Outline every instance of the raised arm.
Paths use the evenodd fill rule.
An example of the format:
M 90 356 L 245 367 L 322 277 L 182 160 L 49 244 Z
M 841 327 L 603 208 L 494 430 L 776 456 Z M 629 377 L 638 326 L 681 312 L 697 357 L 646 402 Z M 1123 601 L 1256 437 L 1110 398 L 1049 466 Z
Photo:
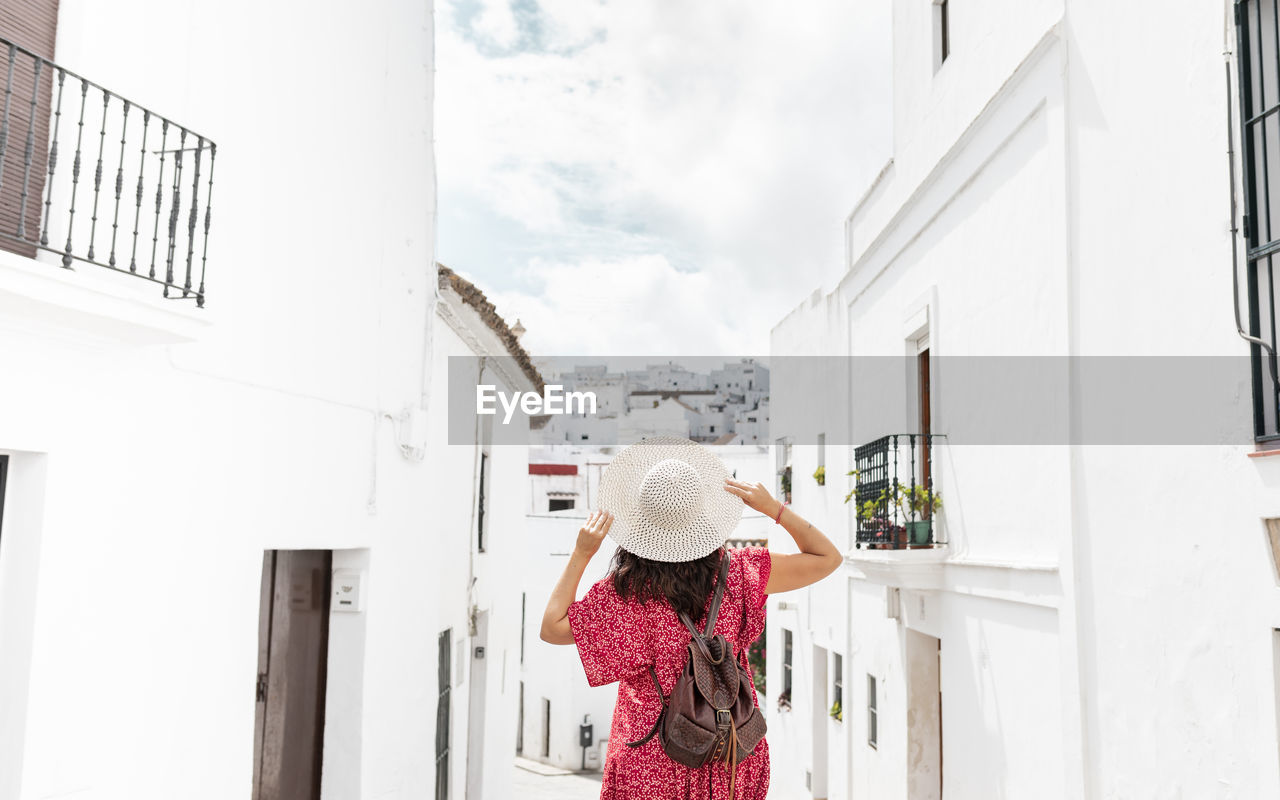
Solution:
M 546 642 L 559 645 L 567 645 L 575 643 L 568 617 L 568 609 L 575 599 L 579 582 L 587 566 L 599 548 L 613 521 L 613 516 L 610 512 L 594 511 L 580 530 L 573 552 L 565 569 L 552 591 L 545 610 L 539 637 Z
M 781 554 L 771 551 L 771 571 L 764 591 L 768 594 L 784 592 L 808 586 L 833 573 L 843 561 L 841 553 L 823 533 L 790 508 L 771 496 L 762 483 L 753 484 L 727 479 L 725 489 L 741 498 L 747 506 L 772 518 L 778 518 L 779 512 L 781 526 L 791 535 L 801 552 L 793 554 Z

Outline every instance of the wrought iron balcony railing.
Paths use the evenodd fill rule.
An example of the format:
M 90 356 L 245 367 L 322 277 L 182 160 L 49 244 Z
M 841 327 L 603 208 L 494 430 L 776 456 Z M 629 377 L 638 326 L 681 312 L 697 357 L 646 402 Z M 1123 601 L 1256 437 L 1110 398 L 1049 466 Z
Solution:
M 203 308 L 215 147 L 211 140 L 13 42 L 0 37 L 0 68 L 5 74 L 3 108 L 0 112 L 0 248 L 32 257 L 41 251 L 59 255 L 61 266 L 70 269 L 77 260 L 162 284 L 165 298 L 192 299 Z
M 855 502 L 856 534 L 855 540 L 857 548 L 880 549 L 928 548 L 942 544 L 935 536 L 935 521 L 942 499 L 933 486 L 932 434 L 890 434 L 855 448 L 855 487 L 848 498 Z

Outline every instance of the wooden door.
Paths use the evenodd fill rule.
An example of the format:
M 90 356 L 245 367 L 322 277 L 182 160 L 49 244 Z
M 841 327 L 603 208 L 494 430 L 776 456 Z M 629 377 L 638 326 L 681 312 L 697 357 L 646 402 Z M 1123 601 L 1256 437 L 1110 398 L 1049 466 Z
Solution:
M 931 398 L 929 349 L 926 347 L 919 352 L 917 358 L 918 371 L 919 399 L 918 405 L 920 414 L 919 425 L 921 437 L 921 453 L 920 457 L 921 469 L 921 484 L 926 489 L 932 491 L 931 436 Z M 920 517 L 926 520 L 932 516 L 932 509 L 927 507 Z
M 39 239 L 44 190 L 48 161 L 53 72 L 49 64 L 37 61 L 54 58 L 58 0 L 5 0 L 0 5 L 0 37 L 24 49 L 11 51 L 8 45 L 0 45 L 0 81 L 8 91 L 8 115 L 0 98 L 0 139 L 4 143 L 0 156 L 0 248 L 32 257 L 35 251 L 33 243 Z
M 319 800 L 322 762 L 332 554 L 325 550 L 280 550 L 265 552 L 262 572 L 258 676 L 256 685 L 254 800 Z

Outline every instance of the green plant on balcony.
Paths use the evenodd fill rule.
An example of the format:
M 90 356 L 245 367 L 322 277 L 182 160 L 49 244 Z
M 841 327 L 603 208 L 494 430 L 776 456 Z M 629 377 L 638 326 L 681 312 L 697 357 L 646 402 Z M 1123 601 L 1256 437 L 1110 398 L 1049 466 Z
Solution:
M 818 466 L 816 470 L 814 471 L 813 476 L 819 486 L 825 485 L 825 466 Z
M 836 721 L 842 721 L 842 710 L 840 701 L 836 701 L 829 710 L 829 716 Z
M 932 544 L 931 539 L 933 517 L 942 507 L 942 498 L 938 492 L 920 485 L 900 488 L 894 501 L 898 508 L 902 510 L 907 518 L 906 526 L 909 544 L 913 546 L 926 546 Z
M 942 507 L 942 499 L 940 493 L 919 485 L 914 485 L 900 489 L 896 502 L 900 507 L 910 511 L 913 515 L 924 517 L 931 516 Z
M 791 480 L 792 468 L 789 464 L 782 472 L 780 478 L 780 485 L 784 503 L 791 503 L 791 489 L 792 491 Z

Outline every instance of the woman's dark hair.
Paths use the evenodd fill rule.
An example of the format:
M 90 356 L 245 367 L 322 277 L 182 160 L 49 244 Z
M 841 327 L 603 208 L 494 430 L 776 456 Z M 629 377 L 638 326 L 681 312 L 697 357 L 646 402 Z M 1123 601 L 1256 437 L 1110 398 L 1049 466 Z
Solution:
M 633 598 L 642 604 L 654 601 L 666 602 L 677 614 L 686 613 L 695 624 L 699 624 L 714 589 L 721 557 L 728 557 L 728 550 L 722 547 L 700 559 L 684 562 L 663 562 L 643 558 L 619 547 L 614 555 L 611 568 L 615 592 L 624 601 Z

